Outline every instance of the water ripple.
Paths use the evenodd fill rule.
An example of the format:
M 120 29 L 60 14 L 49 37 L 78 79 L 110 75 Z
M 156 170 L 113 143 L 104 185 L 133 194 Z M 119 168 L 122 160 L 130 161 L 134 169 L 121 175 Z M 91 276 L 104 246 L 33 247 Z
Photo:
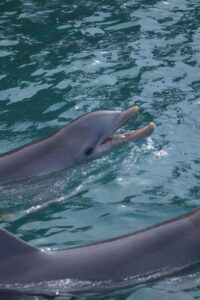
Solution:
M 35 179 L 15 185 L 0 187 L 0 217 L 1 225 L 20 237 L 37 246 L 59 248 L 83 244 L 133 231 L 182 213 L 199 204 L 200 191 L 199 186 L 200 171 L 199 148 L 200 82 L 199 77 L 200 61 L 200 13 L 198 1 L 194 0 L 159 0 L 99 1 L 73 1 L 69 3 L 63 0 L 47 1 L 23 1 L 5 0 L 0 3 L 0 152 L 8 151 L 35 139 L 48 135 L 60 127 L 85 113 L 99 109 L 122 109 L 135 104 L 141 107 L 141 113 L 126 125 L 126 130 L 142 126 L 153 120 L 157 126 L 155 134 L 144 142 L 124 146 L 99 159 L 71 170 Z M 175 298 L 188 299 L 198 296 L 199 286 L 197 278 L 188 277 L 188 282 L 180 276 L 173 280 L 173 294 L 169 290 L 170 283 L 164 280 L 157 284 L 144 286 L 134 292 L 110 296 L 104 295 L 99 299 L 171 299 Z M 195 274 L 195 270 L 191 270 L 189 276 Z

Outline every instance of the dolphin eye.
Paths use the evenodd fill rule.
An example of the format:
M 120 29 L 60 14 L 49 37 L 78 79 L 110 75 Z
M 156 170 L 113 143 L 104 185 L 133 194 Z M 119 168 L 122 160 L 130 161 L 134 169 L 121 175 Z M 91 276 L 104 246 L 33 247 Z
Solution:
M 84 154 L 88 156 L 92 154 L 93 150 L 93 148 L 92 147 L 88 147 L 89 148 L 86 148 L 84 153 L 86 153 Z

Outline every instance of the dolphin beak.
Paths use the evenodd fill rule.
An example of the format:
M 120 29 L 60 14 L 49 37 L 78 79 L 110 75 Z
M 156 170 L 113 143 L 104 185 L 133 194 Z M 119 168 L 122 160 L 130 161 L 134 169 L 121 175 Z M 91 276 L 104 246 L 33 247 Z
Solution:
M 152 122 L 150 123 L 146 126 L 145 127 L 134 130 L 128 131 L 118 134 L 112 135 L 116 130 L 120 128 L 129 121 L 129 119 L 136 115 L 136 114 L 139 110 L 139 107 L 135 106 L 133 106 L 123 111 L 118 115 L 117 115 L 112 124 L 110 130 L 107 131 L 107 133 L 103 138 L 100 145 L 110 148 L 110 147 L 117 146 L 123 143 L 128 142 L 133 142 L 141 139 L 146 138 L 152 134 L 155 129 L 156 125 Z
M 116 127 L 116 129 L 114 131 L 116 130 L 128 122 L 130 118 L 134 117 L 139 111 L 139 107 L 138 106 L 134 106 L 132 107 L 131 107 L 121 112 L 120 113 L 120 114 L 116 121 L 117 122 Z

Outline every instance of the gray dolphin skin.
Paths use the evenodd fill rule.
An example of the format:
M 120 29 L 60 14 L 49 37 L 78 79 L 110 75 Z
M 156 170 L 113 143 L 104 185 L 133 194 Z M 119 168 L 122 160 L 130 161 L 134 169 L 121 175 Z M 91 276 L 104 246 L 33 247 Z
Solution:
M 18 283 L 22 284 L 65 279 L 73 279 L 93 282 L 118 281 L 136 276 L 143 276 L 157 272 L 161 273 L 167 270 L 182 269 L 200 262 L 200 241 L 199 237 L 200 227 L 200 209 L 199 209 L 186 214 L 143 230 L 101 242 L 75 248 L 71 248 L 66 250 L 43 250 L 31 246 L 15 237 L 3 229 L 0 229 L 0 285 Z
M 50 173 L 64 169 L 69 168 L 86 160 L 95 158 L 100 156 L 125 142 L 134 141 L 147 137 L 155 130 L 155 124 L 151 123 L 146 127 L 121 134 L 113 135 L 112 134 L 138 112 L 139 108 L 135 106 L 123 111 L 98 111 L 86 114 L 63 127 L 54 134 L 38 141 L 30 143 L 17 149 L 5 153 L 0 155 L 0 183 L 10 182 Z

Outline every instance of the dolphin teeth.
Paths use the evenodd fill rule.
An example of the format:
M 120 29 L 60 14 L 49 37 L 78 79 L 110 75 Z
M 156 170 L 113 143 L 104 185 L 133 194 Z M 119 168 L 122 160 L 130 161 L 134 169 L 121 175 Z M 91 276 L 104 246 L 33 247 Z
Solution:
M 114 135 L 112 135 L 106 138 L 101 144 L 105 144 L 111 142 L 116 143 L 121 141 L 122 142 L 131 141 L 131 139 L 134 141 L 140 139 L 145 138 L 151 135 L 153 132 L 156 126 L 153 122 L 151 122 L 146 126 L 135 130 L 129 131 L 122 133 Z

